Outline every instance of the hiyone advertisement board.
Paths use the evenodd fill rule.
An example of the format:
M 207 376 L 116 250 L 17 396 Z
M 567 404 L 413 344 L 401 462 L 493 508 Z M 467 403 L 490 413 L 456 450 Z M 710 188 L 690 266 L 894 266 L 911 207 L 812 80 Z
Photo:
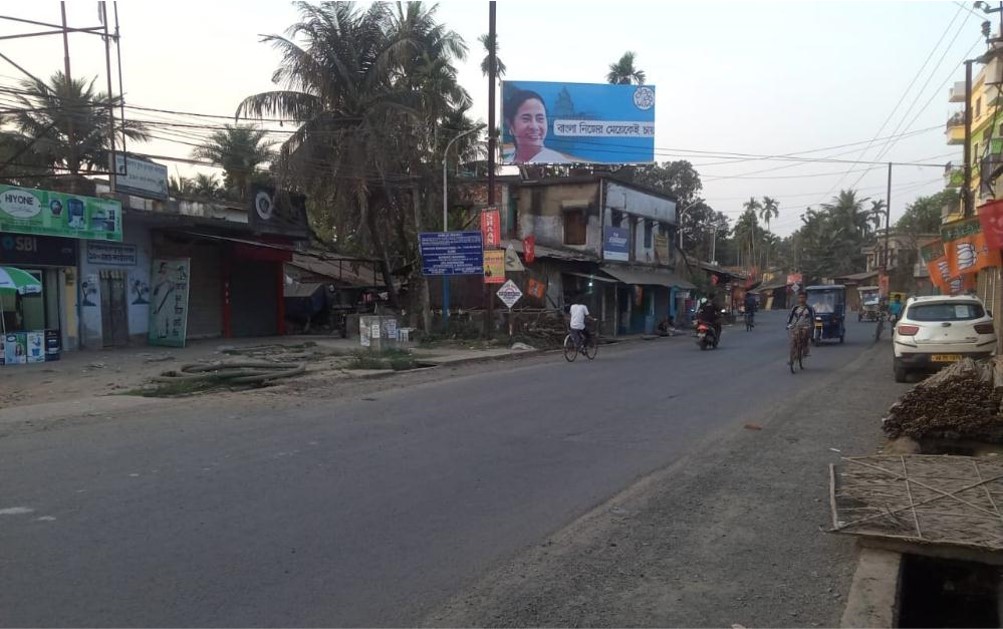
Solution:
M 650 85 L 624 85 L 515 81 L 505 81 L 503 85 L 503 135 L 502 158 L 504 164 L 633 163 L 650 163 L 654 161 L 655 115 L 655 87 Z
M 68 238 L 122 241 L 122 207 L 119 201 L 42 190 L 0 185 L 0 232 L 58 236 Z

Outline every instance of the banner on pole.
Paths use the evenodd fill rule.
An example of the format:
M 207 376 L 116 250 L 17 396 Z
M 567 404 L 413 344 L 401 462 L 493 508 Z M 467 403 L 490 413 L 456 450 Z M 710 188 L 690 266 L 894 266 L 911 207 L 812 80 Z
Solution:
M 943 242 L 951 277 L 957 277 L 964 274 L 974 273 L 982 269 L 1000 265 L 1000 251 L 988 246 L 979 218 L 969 218 L 944 225 L 941 230 Z

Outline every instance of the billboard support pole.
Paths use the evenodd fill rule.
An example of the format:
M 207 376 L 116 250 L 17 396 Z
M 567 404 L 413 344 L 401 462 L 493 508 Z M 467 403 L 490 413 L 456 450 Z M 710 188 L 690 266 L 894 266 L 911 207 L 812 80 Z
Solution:
M 489 25 L 488 40 L 491 44 L 488 51 L 488 77 L 489 81 L 488 92 L 488 169 L 487 178 L 488 184 L 487 201 L 489 206 L 495 206 L 495 163 L 496 141 L 496 84 L 497 80 L 496 37 L 496 2 L 492 0 L 489 3 Z M 491 339 L 493 328 L 493 297 L 491 288 L 485 282 L 484 287 L 484 298 L 486 302 L 486 315 L 484 323 L 485 336 Z

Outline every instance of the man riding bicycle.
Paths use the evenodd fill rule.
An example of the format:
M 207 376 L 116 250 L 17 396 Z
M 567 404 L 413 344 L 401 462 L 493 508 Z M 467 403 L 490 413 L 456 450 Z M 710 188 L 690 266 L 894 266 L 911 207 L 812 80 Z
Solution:
M 791 311 L 788 318 L 787 329 L 792 330 L 798 343 L 802 343 L 805 348 L 805 356 L 809 355 L 809 349 L 810 345 L 808 342 L 814 324 L 815 316 L 815 312 L 813 308 L 807 304 L 807 295 L 804 291 L 798 292 L 798 303 Z
M 569 324 L 570 334 L 577 348 L 581 349 L 589 340 L 589 332 L 586 325 L 586 321 L 592 319 L 587 307 L 576 300 L 569 308 L 569 314 L 570 322 Z
M 893 325 L 901 315 L 903 309 L 903 305 L 901 301 L 901 296 L 895 294 L 893 301 L 888 305 L 889 320 Z

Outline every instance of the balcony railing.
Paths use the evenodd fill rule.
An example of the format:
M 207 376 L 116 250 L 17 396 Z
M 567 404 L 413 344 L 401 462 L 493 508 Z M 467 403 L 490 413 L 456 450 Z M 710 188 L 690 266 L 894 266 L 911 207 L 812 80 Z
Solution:
M 945 188 L 959 188 L 963 186 L 964 182 L 964 171 L 962 168 L 954 167 L 950 167 L 944 172 Z
M 964 144 L 964 113 L 958 112 L 951 116 L 948 120 L 946 125 L 947 143 L 950 145 Z
M 949 92 L 949 102 L 956 103 L 963 103 L 965 100 L 965 83 L 963 82 L 956 82 L 951 88 Z

